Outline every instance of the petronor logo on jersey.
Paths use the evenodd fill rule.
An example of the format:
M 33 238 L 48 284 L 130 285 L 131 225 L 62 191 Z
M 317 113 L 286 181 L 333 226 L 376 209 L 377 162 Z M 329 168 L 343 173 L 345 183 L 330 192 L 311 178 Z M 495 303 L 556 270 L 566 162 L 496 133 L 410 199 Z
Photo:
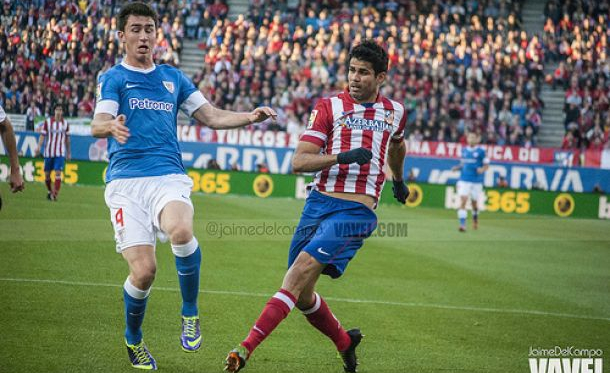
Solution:
M 168 91 L 173 94 L 174 92 L 174 86 L 173 82 L 169 81 L 163 81 L 163 84 Z
M 137 109 L 146 110 L 158 110 L 172 112 L 173 110 L 174 104 L 172 103 L 159 101 L 155 101 L 147 99 L 129 98 L 129 105 L 131 110 Z

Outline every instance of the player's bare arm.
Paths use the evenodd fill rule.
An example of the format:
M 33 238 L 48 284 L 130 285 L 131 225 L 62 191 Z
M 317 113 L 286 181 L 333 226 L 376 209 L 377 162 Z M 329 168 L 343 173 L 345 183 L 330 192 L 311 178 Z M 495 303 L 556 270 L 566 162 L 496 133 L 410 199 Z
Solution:
M 243 127 L 250 124 L 261 122 L 269 118 L 276 119 L 278 114 L 270 107 L 260 107 L 255 109 L 251 112 L 242 112 L 242 113 L 219 109 L 208 103 L 208 104 L 203 105 L 192 114 L 194 118 L 205 125 L 213 129 L 229 129 Z
M 297 146 L 292 162 L 294 172 L 316 172 L 330 167 L 335 164 L 346 164 L 357 163 L 361 165 L 369 163 L 372 158 L 372 152 L 368 149 L 361 147 L 347 151 L 334 155 L 320 154 L 321 147 L 307 141 L 301 141 Z
M 489 166 L 489 164 L 487 164 L 483 165 L 484 166 L 478 168 L 477 171 L 478 174 L 482 174 L 486 172 L 488 170 Z
M 10 160 L 11 172 L 9 183 L 12 192 L 22 191 L 24 188 L 24 183 L 20 171 L 17 148 L 14 132 L 12 125 L 7 116 L 0 124 L 0 134 Z
M 65 141 L 66 149 L 66 160 L 71 160 L 71 144 L 70 135 L 66 135 Z
M 45 139 L 45 135 L 41 133 L 39 136 L 37 149 L 36 150 L 34 156 L 35 157 L 39 157 L 42 153 L 43 146 Z
M 91 125 L 91 132 L 93 137 L 103 138 L 112 137 L 121 144 L 125 144 L 130 135 L 128 127 L 125 124 L 126 117 L 122 114 L 115 118 L 115 117 L 107 113 L 100 113 L 95 115 Z
M 392 185 L 393 194 L 396 200 L 403 204 L 405 203 L 409 195 L 409 190 L 405 184 L 403 175 L 405 155 L 406 155 L 406 146 L 404 141 L 397 142 L 391 141 L 389 145 L 388 154 L 388 164 L 393 176 L 393 187 Z
M 406 146 L 404 141 L 397 142 L 391 141 L 389 145 L 388 154 L 388 165 L 392 173 L 394 179 L 402 181 L 403 179 L 404 161 L 406 153 Z
M 330 167 L 338 163 L 338 155 L 320 154 L 321 147 L 306 141 L 299 141 L 292 160 L 292 167 L 294 172 L 316 172 Z
M 451 170 L 454 171 L 458 171 L 462 169 L 463 168 L 463 164 L 461 163 L 455 166 L 453 166 Z

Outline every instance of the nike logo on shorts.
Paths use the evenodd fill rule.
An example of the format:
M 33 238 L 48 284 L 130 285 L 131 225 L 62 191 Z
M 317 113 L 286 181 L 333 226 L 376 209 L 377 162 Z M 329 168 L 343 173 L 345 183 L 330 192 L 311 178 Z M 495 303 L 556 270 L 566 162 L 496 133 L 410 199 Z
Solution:
M 137 84 L 127 84 L 126 83 L 125 88 L 129 89 L 132 88 L 137 87 Z
M 328 252 L 324 251 L 322 247 L 321 247 L 317 249 L 317 252 L 324 255 L 329 256 L 331 255 Z

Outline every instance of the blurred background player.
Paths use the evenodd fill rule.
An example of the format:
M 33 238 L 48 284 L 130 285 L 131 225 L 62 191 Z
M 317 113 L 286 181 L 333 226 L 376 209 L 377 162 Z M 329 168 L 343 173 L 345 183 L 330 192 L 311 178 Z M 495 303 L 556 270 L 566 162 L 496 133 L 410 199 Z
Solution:
M 61 172 L 63 171 L 66 160 L 71 160 L 70 141 L 70 134 L 69 123 L 63 118 L 63 108 L 60 104 L 56 104 L 54 108 L 54 116 L 45 120 L 42 127 L 38 143 L 37 156 L 42 153 L 44 160 L 45 183 L 48 190 L 47 198 L 52 201 L 56 201 L 61 187 Z M 51 181 L 51 171 L 55 172 L 54 187 Z
M 388 165 L 393 174 L 394 197 L 404 205 L 409 192 L 403 181 L 403 168 L 406 149 L 403 135 L 406 119 L 405 109 L 402 104 L 383 97 L 378 91 L 385 80 L 388 66 L 388 53 L 373 41 L 365 41 L 352 49 L 349 56 L 348 89 L 336 96 L 320 100 L 311 114 L 307 129 L 301 137 L 292 162 L 294 172 L 317 172 L 289 250 L 288 269 L 280 289 L 268 302 L 245 340 L 228 354 L 225 369 L 233 373 L 241 370 L 254 350 L 287 316 L 295 306 L 302 312 L 310 323 L 333 341 L 343 360 L 344 368 L 347 372 L 356 372 L 357 361 L 355 350 L 363 337 L 358 329 L 345 331 L 322 297 L 313 290 L 321 273 L 336 279 L 343 274 L 349 262 L 377 226 L 377 217 L 373 210 L 376 206 L 385 180 L 384 168 L 387 156 Z M 336 234 L 339 226 L 343 229 L 341 234 Z
M 168 65 L 155 65 L 152 54 L 156 44 L 158 17 L 154 9 L 144 3 L 135 2 L 124 5 L 118 16 L 118 37 L 125 50 L 124 60 L 99 77 L 97 102 L 91 133 L 96 137 L 108 138 L 109 164 L 106 175 L 105 201 L 110 210 L 111 221 L 115 232 L 116 248 L 128 263 L 130 273 L 123 286 L 126 322 L 125 339 L 130 362 L 134 368 L 157 370 L 157 364 L 144 343 L 141 328 L 145 313 L 147 301 L 156 271 L 155 244 L 158 231 L 169 238 L 175 258 L 182 298 L 182 321 L 181 348 L 187 352 L 196 352 L 201 344 L 200 322 L 197 303 L 199 288 L 201 253 L 197 240 L 193 235 L 193 208 L 190 196 L 192 181 L 185 173 L 177 137 L 176 119 L 178 108 L 214 129 L 235 128 L 276 117 L 276 113 L 268 107 L 260 107 L 249 113 L 236 113 L 215 108 L 180 70 Z
M 9 179 L 9 183 L 12 193 L 24 190 L 24 184 L 20 169 L 17 149 L 16 142 L 12 125 L 8 117 L 0 105 L 0 134 L 9 159 L 11 171 Z M 2 207 L 2 199 L 0 195 L 0 210 Z
M 467 136 L 467 146 L 462 149 L 460 164 L 452 168 L 453 171 L 461 170 L 460 177 L 456 185 L 457 193 L 460 198 L 460 208 L 458 209 L 459 229 L 460 232 L 466 232 L 466 227 L 467 211 L 466 207 L 469 199 L 471 200 L 473 223 L 473 229 L 478 229 L 478 200 L 483 191 L 483 177 L 485 172 L 489 166 L 489 161 L 485 154 L 485 149 L 479 145 L 479 135 L 474 132 L 470 132 Z

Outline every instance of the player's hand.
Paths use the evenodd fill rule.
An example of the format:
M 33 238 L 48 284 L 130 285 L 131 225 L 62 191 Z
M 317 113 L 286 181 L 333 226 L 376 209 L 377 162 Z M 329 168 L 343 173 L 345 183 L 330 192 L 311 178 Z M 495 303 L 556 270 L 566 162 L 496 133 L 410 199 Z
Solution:
M 410 192 L 408 188 L 405 184 L 403 180 L 398 180 L 392 179 L 393 184 L 392 189 L 394 197 L 398 201 L 402 204 L 405 204 Z
M 24 182 L 21 174 L 19 170 L 19 168 L 15 169 L 17 170 L 11 170 L 11 174 L 9 182 L 10 187 L 12 192 L 15 193 L 24 190 Z
M 454 165 L 451 169 L 452 171 L 456 171 L 460 170 L 461 166 L 457 165 L 455 167 Z
M 121 144 L 125 144 L 130 134 L 128 127 L 125 125 L 126 117 L 123 113 L 110 122 L 110 132 L 112 136 L 115 140 Z
M 483 167 L 479 167 L 478 169 L 477 167 L 477 173 L 479 174 L 483 174 L 485 172 Z
M 262 122 L 271 117 L 274 121 L 277 119 L 277 113 L 272 108 L 268 107 L 259 107 L 252 111 L 249 115 L 249 122 L 252 123 L 257 123 Z
M 372 152 L 368 149 L 362 147 L 354 149 L 344 152 L 337 154 L 337 162 L 340 164 L 346 164 L 357 163 L 361 165 L 368 163 L 372 158 Z

